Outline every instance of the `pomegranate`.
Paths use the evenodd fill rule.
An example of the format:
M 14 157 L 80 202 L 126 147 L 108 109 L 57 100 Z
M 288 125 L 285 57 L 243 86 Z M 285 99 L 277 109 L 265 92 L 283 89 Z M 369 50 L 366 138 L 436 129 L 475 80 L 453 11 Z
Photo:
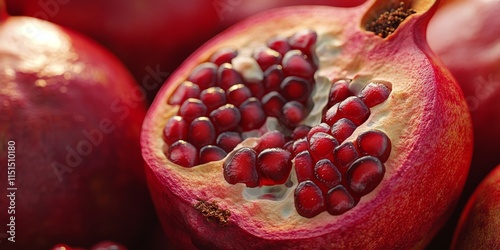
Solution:
M 3 165 L 0 177 L 2 183 L 0 205 L 0 221 L 8 229 L 2 234 L 0 249 L 47 249 L 59 242 L 75 245 L 88 246 L 103 238 L 119 241 L 128 246 L 135 244 L 148 227 L 154 217 L 154 209 L 147 189 L 139 143 L 140 129 L 145 113 L 144 96 L 139 92 L 132 77 L 118 60 L 97 44 L 78 34 L 45 21 L 27 17 L 9 17 L 5 12 L 4 0 L 0 0 L 0 161 Z
M 89 250 L 126 250 L 128 249 L 124 246 L 120 244 L 110 241 L 102 241 L 92 246 Z M 85 250 L 84 248 L 74 247 L 69 246 L 65 244 L 59 244 L 55 246 L 50 250 Z
M 499 235 L 500 227 L 500 165 L 491 171 L 474 192 L 474 193 L 467 203 L 466 207 L 462 213 L 458 226 L 456 229 L 451 249 L 498 249 L 500 246 L 500 239 Z
M 149 187 L 165 231 L 176 249 L 201 249 L 370 249 L 423 248 L 445 221 L 456 202 L 466 178 L 472 152 L 472 128 L 465 101 L 456 82 L 430 51 L 425 40 L 426 26 L 436 7 L 436 2 L 427 0 L 399 2 L 377 0 L 352 8 L 339 8 L 320 6 L 289 7 L 259 14 L 230 28 L 201 47 L 171 76 L 157 96 L 144 121 L 141 139 Z M 206 99 L 203 91 L 214 94 Z M 240 90 L 232 98 L 233 88 Z

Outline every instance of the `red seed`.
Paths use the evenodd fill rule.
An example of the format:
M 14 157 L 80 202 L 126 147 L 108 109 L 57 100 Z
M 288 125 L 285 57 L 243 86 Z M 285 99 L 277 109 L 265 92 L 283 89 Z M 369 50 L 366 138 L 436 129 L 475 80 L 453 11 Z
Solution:
M 172 95 L 169 99 L 168 104 L 173 105 L 177 105 L 181 104 L 189 98 L 197 98 L 199 95 L 201 90 L 200 90 L 199 86 L 193 83 L 188 81 L 184 81 L 184 82 L 180 84 Z
M 286 100 L 282 95 L 275 91 L 272 91 L 262 97 L 262 105 L 266 115 L 268 116 L 275 117 L 281 117 L 283 106 L 285 105 L 286 101 Z
M 260 99 L 265 93 L 264 87 L 262 82 L 260 81 L 256 81 L 258 82 L 247 82 L 246 85 L 250 90 L 253 96 Z
M 200 99 L 207 107 L 209 112 L 225 104 L 226 102 L 226 95 L 225 91 L 221 88 L 217 87 L 212 87 L 202 91 L 200 94 Z
M 325 206 L 323 196 L 321 191 L 319 187 L 311 181 L 307 180 L 300 183 L 295 190 L 294 195 L 294 201 L 296 210 L 298 213 L 300 215 L 307 218 L 311 218 L 319 214 L 325 210 Z
M 241 115 L 239 110 L 234 105 L 230 104 L 226 104 L 212 111 L 209 116 L 217 132 L 222 132 L 235 129 L 237 128 L 241 119 Z
M 340 215 L 348 211 L 354 207 L 357 203 L 356 201 L 341 184 L 335 187 L 329 190 L 326 196 L 326 209 L 329 214 L 334 215 Z
M 179 115 L 182 116 L 184 120 L 188 123 L 189 123 L 193 120 L 198 117 L 201 117 L 206 115 L 208 110 L 206 106 L 201 100 L 192 98 L 189 98 L 182 104 L 179 110 Z
M 274 50 L 267 47 L 258 47 L 254 52 L 253 56 L 263 71 L 267 70 L 270 66 L 276 65 L 280 63 L 282 58 L 280 53 Z
M 294 141 L 292 148 L 292 152 L 295 156 L 303 151 L 308 150 L 309 146 L 309 143 L 308 143 L 306 138 L 302 138 Z
M 350 80 L 339 80 L 332 85 L 330 89 L 328 106 L 330 107 L 331 106 L 346 99 L 347 98 L 352 95 L 351 91 L 349 89 Z
M 234 105 L 234 106 L 238 107 L 245 101 L 252 96 L 252 94 L 249 88 L 242 84 L 236 84 L 238 85 L 234 85 L 228 89 L 227 94 L 227 102 Z
M 391 148 L 391 142 L 387 135 L 383 132 L 378 130 L 373 130 L 364 132 L 357 137 L 356 143 L 361 155 L 368 155 L 376 157 L 382 162 L 386 162 L 390 154 Z
M 198 153 L 196 148 L 191 144 L 183 140 L 180 140 L 173 143 L 168 149 L 167 158 L 174 163 L 184 167 L 192 167 L 198 164 Z
M 229 155 L 225 162 L 223 164 L 223 174 L 226 181 L 230 184 L 234 184 L 241 183 L 246 184 L 247 187 L 257 187 L 259 184 L 259 177 L 256 168 L 257 153 L 253 149 L 244 147 L 235 151 L 233 154 Z
M 360 126 L 362 124 L 367 120 L 370 115 L 370 109 L 364 104 L 362 100 L 354 96 L 352 96 L 339 103 L 337 114 L 338 118 L 346 118 L 352 121 L 356 126 Z
M 266 120 L 266 116 L 262 108 L 262 106 L 259 100 L 253 97 L 251 97 L 241 104 L 239 108 L 242 117 L 240 122 L 243 131 L 247 131 L 259 128 L 264 124 Z
M 270 67 L 264 72 L 264 77 L 263 84 L 266 91 L 266 92 L 277 91 L 280 89 L 280 85 L 284 78 L 281 65 L 274 65 Z
M 337 168 L 330 160 L 326 159 L 322 159 L 318 161 L 317 162 L 314 168 L 314 173 L 316 178 L 320 181 L 327 185 L 328 188 L 334 187 L 340 183 L 342 179 L 341 174 Z
M 350 136 L 351 136 L 357 127 L 356 126 L 353 122 L 346 118 L 341 118 L 343 119 L 340 119 L 331 126 L 330 134 L 335 138 L 336 138 L 339 143 L 341 143 Z
M 310 152 L 313 157 L 313 159 L 320 159 L 327 158 L 333 160 L 333 152 L 335 148 L 339 145 L 336 139 L 330 135 L 326 133 L 322 132 L 318 132 L 313 135 L 309 141 L 309 148 Z
M 164 134 L 165 142 L 169 145 L 170 145 L 176 141 L 181 140 L 186 140 L 188 131 L 188 125 L 181 116 L 175 116 L 171 118 L 170 118 L 167 123 L 164 129 Z
M 325 123 L 321 123 L 311 128 L 307 135 L 307 140 L 310 141 L 312 136 L 316 133 L 320 132 L 329 133 L 330 129 L 331 129 L 329 125 Z
M 324 116 L 323 119 L 325 123 L 331 126 L 334 124 L 341 118 L 338 112 L 339 103 L 337 103 L 330 107 L 329 107 Z
M 302 53 L 301 51 L 297 50 L 291 50 L 284 55 L 282 65 L 285 76 L 295 76 L 306 79 L 310 79 L 314 76 L 315 70 L 315 66 L 310 63 L 307 59 L 307 56 Z
M 299 102 L 297 101 L 290 101 L 283 106 L 283 110 L 282 112 L 285 125 L 294 127 L 298 125 L 301 121 L 305 119 L 306 115 L 304 106 Z
M 353 143 L 351 142 L 347 142 L 337 146 L 334 150 L 334 157 L 336 166 L 342 171 L 340 172 L 345 172 L 352 162 L 354 162 L 358 157 L 358 153 Z
M 268 41 L 268 47 L 278 52 L 282 55 L 285 55 L 291 48 L 288 42 L 288 39 L 284 37 L 278 36 L 279 37 L 272 38 L 272 39 Z
M 220 133 L 216 140 L 216 144 L 227 152 L 231 152 L 237 145 L 243 141 L 242 137 L 241 137 L 240 133 L 231 131 L 227 131 L 227 132 Z
M 201 148 L 199 158 L 200 164 L 207 163 L 209 162 L 222 160 L 227 154 L 222 148 L 212 145 L 208 145 Z
M 314 163 L 309 152 L 307 151 L 302 151 L 295 156 L 293 160 L 294 164 L 295 171 L 297 176 L 298 182 L 302 182 L 306 180 L 313 180 L 314 174 Z
M 311 30 L 301 30 L 303 31 L 299 31 L 293 35 L 289 38 L 289 43 L 292 49 L 296 49 L 301 51 L 302 52 L 307 55 L 310 55 L 312 51 L 313 47 L 317 40 L 317 33 Z
M 204 146 L 214 143 L 216 135 L 215 129 L 213 125 L 210 120 L 206 117 L 201 117 L 194 119 L 190 125 L 189 130 L 188 136 L 189 140 L 188 141 L 196 147 L 201 148 Z
M 281 84 L 280 87 L 281 92 L 286 99 L 290 101 L 294 100 L 304 102 L 309 98 L 311 91 L 311 84 L 306 80 L 302 78 L 298 77 L 291 76 L 286 78 L 285 78 Z
M 244 81 L 240 73 L 235 70 L 232 65 L 233 64 L 225 63 L 218 68 L 217 73 L 217 79 L 218 87 L 219 85 L 222 89 L 227 90 L 231 87 L 237 84 L 244 84 Z
M 277 130 L 273 130 L 265 133 L 260 137 L 254 149 L 257 153 L 259 153 L 264 150 L 266 149 L 273 148 L 282 148 L 286 142 L 285 135 L 281 132 Z
M 293 133 L 289 136 L 294 140 L 297 140 L 303 138 L 305 138 L 311 129 L 311 126 L 305 125 L 299 125 L 291 132 Z
M 375 106 L 383 102 L 387 99 L 391 92 L 391 90 L 389 87 L 382 83 L 378 83 L 374 82 L 375 83 L 370 83 L 366 86 L 364 88 L 360 93 L 359 97 L 366 105 L 366 106 L 370 108 Z
M 188 78 L 188 81 L 190 81 L 196 84 L 200 87 L 201 90 L 211 87 L 215 86 L 217 78 L 216 76 L 216 72 L 218 67 L 213 63 L 207 62 L 199 65 L 193 70 L 191 74 Z
M 385 173 L 385 168 L 383 164 L 376 158 L 372 156 L 364 156 L 355 161 L 349 168 L 346 173 L 346 181 L 351 192 L 359 197 L 360 197 L 369 193 L 375 189 L 381 181 Z
M 221 65 L 224 63 L 231 63 L 231 60 L 237 56 L 238 54 L 237 50 L 236 50 L 233 48 L 224 48 L 220 49 L 211 56 L 210 61 L 211 62 L 215 63 L 217 65 Z
M 272 185 L 281 184 L 285 183 L 290 173 L 292 165 L 291 162 L 291 156 L 290 152 L 280 148 L 268 148 L 259 153 L 257 163 L 257 169 L 259 174 L 261 178 L 261 185 Z

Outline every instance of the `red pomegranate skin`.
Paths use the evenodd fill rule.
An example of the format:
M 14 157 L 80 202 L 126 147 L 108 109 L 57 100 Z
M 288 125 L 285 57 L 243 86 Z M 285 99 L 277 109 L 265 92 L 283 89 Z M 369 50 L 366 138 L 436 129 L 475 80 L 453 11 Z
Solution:
M 124 62 L 141 86 L 148 90 L 148 94 L 151 99 L 165 80 L 184 59 L 206 41 L 213 36 L 234 23 L 260 11 L 276 7 L 304 4 L 331 5 L 336 6 L 356 6 L 366 0 L 273 0 L 269 1 L 261 0 L 256 1 L 246 0 L 189 0 L 185 1 L 163 0 L 63 0 L 7 0 L 10 13 L 14 15 L 23 15 L 35 17 L 50 21 L 83 33 L 99 42 L 117 55 L 120 60 Z
M 390 181 L 381 186 L 369 202 L 363 203 L 363 208 L 358 207 L 350 215 L 313 232 L 306 229 L 293 235 L 287 231 L 295 230 L 284 222 L 272 230 L 266 223 L 253 224 L 249 221 L 273 209 L 244 203 L 237 188 L 224 181 L 221 171 L 221 162 L 189 168 L 183 168 L 169 161 L 163 151 L 166 146 L 162 138 L 163 129 L 169 116 L 175 115 L 176 109 L 166 104 L 177 86 L 184 80 L 197 65 L 206 60 L 219 48 L 248 39 L 263 40 L 262 34 L 276 35 L 280 32 L 313 23 L 319 27 L 329 24 L 343 28 L 337 32 L 353 35 L 341 54 L 347 57 L 339 60 L 349 64 L 360 48 L 365 48 L 361 41 L 368 41 L 363 32 L 357 33 L 359 22 L 350 20 L 362 9 L 352 11 L 326 8 L 285 9 L 260 15 L 232 27 L 203 46 L 181 65 L 158 94 L 145 120 L 141 142 L 143 146 L 143 154 L 149 166 L 146 171 L 152 195 L 166 234 L 178 249 L 234 249 L 236 245 L 242 249 L 329 249 L 333 247 L 343 249 L 392 249 L 423 248 L 446 220 L 458 198 L 466 177 L 472 151 L 471 125 L 462 94 L 454 80 L 430 51 L 426 43 L 424 34 L 427 22 L 436 6 L 429 1 L 420 1 L 427 7 L 432 6 L 429 11 L 405 23 L 407 29 L 400 30 L 398 36 L 391 36 L 387 41 L 394 46 L 375 52 L 380 44 L 369 44 L 371 60 L 377 60 L 370 67 L 378 68 L 392 61 L 394 68 L 403 65 L 399 71 L 391 67 L 391 73 L 398 74 L 412 66 L 416 67 L 414 72 L 429 74 L 411 94 L 406 93 L 398 98 L 413 98 L 430 101 L 423 103 L 414 103 L 410 109 L 422 116 L 415 120 L 422 121 L 415 127 L 414 134 L 405 136 L 404 142 L 394 142 L 393 155 L 407 155 Z M 232 207 L 235 218 L 223 226 L 208 221 L 193 206 L 198 199 L 216 200 L 226 207 Z M 393 57 L 398 52 L 421 56 L 409 62 L 404 60 L 395 63 Z M 330 74 L 340 73 L 341 69 L 356 75 L 358 64 L 354 63 Z M 404 112 L 404 107 L 394 107 L 399 112 Z M 231 202 L 235 200 L 239 202 L 234 208 Z M 328 22 L 333 15 L 337 21 Z M 410 47 L 401 47 L 404 42 Z M 403 117 L 398 122 L 408 120 Z M 400 80 L 406 76 L 398 75 Z M 431 81 L 432 87 L 426 88 Z
M 451 249 L 498 249 L 500 246 L 500 239 L 499 235 L 500 229 L 500 164 L 490 172 L 473 193 L 461 215 L 458 225 L 455 232 L 452 244 Z
M 139 136 L 141 123 L 145 114 L 144 96 L 139 93 L 132 77 L 121 63 L 110 53 L 94 42 L 74 32 L 47 22 L 28 17 L 10 17 L 5 14 L 3 1 L 0 1 L 0 161 L 2 162 L 0 200 L 2 229 L 14 222 L 15 242 L 8 240 L 10 233 L 1 239 L 0 249 L 48 249 L 61 241 L 68 244 L 88 247 L 103 239 L 121 242 L 127 246 L 134 246 L 147 231 L 154 214 L 143 172 L 143 160 L 140 155 Z M 14 159 L 12 168 L 7 170 L 8 159 Z

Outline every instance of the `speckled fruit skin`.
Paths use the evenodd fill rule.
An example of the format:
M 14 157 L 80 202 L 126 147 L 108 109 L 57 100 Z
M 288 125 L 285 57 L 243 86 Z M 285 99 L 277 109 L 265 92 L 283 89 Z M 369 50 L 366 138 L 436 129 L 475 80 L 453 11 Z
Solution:
M 451 249 L 498 249 L 500 246 L 500 239 L 499 235 L 500 229 L 500 165 L 491 171 L 474 192 L 462 214 L 458 225 L 456 229 Z
M 129 246 L 135 244 L 146 231 L 154 212 L 145 180 L 139 142 L 140 128 L 145 112 L 144 97 L 138 98 L 133 79 L 121 63 L 108 52 L 90 40 L 68 30 L 47 22 L 27 17 L 7 17 L 2 0 L 0 6 L 0 158 L 3 166 L 0 175 L 2 186 L 0 190 L 0 206 L 4 212 L 0 213 L 0 221 L 4 228 L 10 221 L 10 216 L 15 216 L 15 244 L 2 237 L 0 249 L 47 249 L 60 242 L 87 247 L 104 238 L 121 242 Z M 7 189 L 7 161 L 15 157 L 15 170 L 8 175 L 15 174 L 15 213 L 7 214 L 11 199 L 6 197 L 11 194 Z
M 158 94 L 145 119 L 141 141 L 144 157 L 148 165 L 146 172 L 151 193 L 166 234 L 177 248 L 184 249 L 392 249 L 423 248 L 447 218 L 459 196 L 468 171 L 472 149 L 472 133 L 471 122 L 463 96 L 454 79 L 435 58 L 425 42 L 426 25 L 436 7 L 435 1 L 413 1 L 412 7 L 418 12 L 400 25 L 396 33 L 384 39 L 364 30 L 361 24 L 374 15 L 371 11 L 383 9 L 387 1 L 370 1 L 356 8 L 310 7 L 286 8 L 258 15 L 234 26 L 207 43 L 191 56 L 171 77 Z M 379 186 L 368 197 L 363 197 L 357 206 L 341 216 L 331 216 L 325 213 L 310 219 L 301 218 L 294 210 L 288 218 L 280 217 L 280 204 L 267 201 L 247 201 L 242 196 L 243 185 L 230 185 L 223 179 L 222 160 L 190 168 L 183 168 L 168 161 L 164 153 L 166 145 L 162 137 L 163 129 L 168 119 L 176 113 L 178 107 L 167 105 L 167 100 L 176 88 L 189 74 L 195 66 L 206 60 L 219 48 L 236 44 L 242 46 L 254 42 L 263 42 L 276 35 L 288 35 L 309 27 L 321 33 L 335 36 L 334 43 L 329 49 L 335 50 L 330 66 L 325 69 L 320 62 L 318 74 L 327 78 L 344 77 L 362 78 L 373 75 L 393 83 L 393 96 L 376 112 L 389 113 L 380 124 L 393 142 L 393 150 L 387 164 L 388 171 Z M 193 207 L 200 200 L 212 201 L 231 212 L 228 224 L 224 226 L 208 221 Z

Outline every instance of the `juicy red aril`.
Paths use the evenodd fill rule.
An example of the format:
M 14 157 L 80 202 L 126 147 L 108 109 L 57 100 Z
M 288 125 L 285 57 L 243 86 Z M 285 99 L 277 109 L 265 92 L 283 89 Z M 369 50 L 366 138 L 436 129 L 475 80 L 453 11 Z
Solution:
M 179 115 L 184 118 L 185 122 L 190 122 L 196 118 L 199 117 L 205 116 L 208 110 L 206 106 L 201 100 L 193 98 L 189 98 L 182 104 L 179 110 Z
M 277 130 L 273 130 L 263 134 L 259 139 L 256 146 L 254 147 L 254 151 L 255 150 L 259 153 L 264 150 L 270 148 L 282 148 L 286 142 L 285 135 L 281 132 Z
M 237 145 L 243 141 L 242 137 L 241 137 L 240 133 L 231 131 L 227 131 L 227 132 L 220 133 L 216 140 L 216 145 L 228 152 L 232 151 Z
M 307 135 L 307 140 L 310 141 L 312 136 L 316 133 L 320 132 L 329 133 L 330 129 L 331 129 L 329 125 L 325 123 L 321 123 L 311 128 Z
M 292 165 L 291 164 L 291 156 L 290 152 L 280 148 L 269 148 L 264 150 L 258 155 L 257 168 L 259 174 L 261 178 L 261 185 L 268 185 L 281 184 L 285 182 L 289 176 Z
M 356 149 L 356 148 L 352 142 L 347 142 L 337 146 L 334 150 L 334 155 L 335 163 L 339 168 L 341 170 L 345 170 L 343 171 L 344 173 L 348 166 L 358 158 L 358 153 Z
M 329 95 L 329 99 L 328 106 L 331 106 L 344 100 L 348 97 L 353 95 L 349 89 L 350 80 L 339 80 L 331 86 Z
M 307 100 L 309 96 L 311 91 L 311 87 L 310 83 L 306 80 L 302 78 L 292 76 L 284 79 L 280 86 L 281 92 L 282 92 L 284 97 L 288 100 L 295 100 L 303 102 Z
M 285 55 L 291 48 L 286 37 L 275 37 L 270 40 L 267 45 L 268 45 L 268 47 L 278 52 L 282 55 Z
M 167 123 L 164 129 L 164 137 L 167 144 L 171 144 L 176 141 L 179 140 L 185 140 L 187 137 L 188 129 L 188 125 L 181 116 L 173 116 Z
M 303 138 L 305 138 L 311 129 L 311 127 L 307 125 L 299 125 L 291 132 L 293 133 L 289 136 L 294 140 L 297 140 Z
M 391 91 L 385 84 L 379 83 L 368 83 L 370 84 L 366 85 L 359 95 L 360 99 L 366 104 L 366 106 L 370 108 L 375 106 L 385 101 L 388 97 L 391 92 Z
M 309 144 L 306 139 L 307 138 L 300 138 L 302 139 L 297 139 L 293 144 L 292 148 L 292 152 L 296 155 L 302 152 L 303 151 L 308 150 L 309 146 Z
M 264 84 L 264 88 L 269 92 L 273 91 L 277 91 L 280 89 L 280 85 L 284 78 L 281 65 L 274 65 L 270 67 L 264 72 L 264 78 L 263 82 Z
M 256 49 L 253 56 L 263 71 L 267 70 L 271 66 L 279 64 L 281 61 L 281 57 L 280 53 L 276 51 L 266 47 L 261 47 Z
M 169 147 L 168 152 L 168 159 L 174 163 L 184 167 L 192 167 L 198 164 L 198 153 L 196 148 L 191 144 L 183 140 L 180 140 L 175 142 Z
M 351 121 L 349 119 L 343 118 L 341 119 L 340 119 L 331 126 L 331 130 L 330 132 L 333 137 L 337 139 L 339 143 L 341 143 L 350 136 L 351 136 L 357 126 Z
M 274 117 L 280 117 L 282 113 L 283 106 L 285 105 L 286 101 L 286 99 L 280 94 L 276 91 L 272 91 L 262 97 L 262 105 L 265 112 L 267 116 Z
M 344 213 L 351 209 L 356 205 L 356 201 L 342 185 L 339 185 L 329 190 L 327 194 L 325 199 L 326 207 L 327 212 L 332 215 L 339 215 Z
M 225 91 L 221 88 L 217 87 L 213 87 L 206 89 L 201 92 L 199 98 L 207 107 L 209 111 L 211 111 L 226 103 L 226 95 Z
M 222 106 L 215 110 L 210 113 L 210 119 L 212 120 L 213 124 L 218 132 L 223 132 L 229 130 L 236 129 L 241 119 L 241 115 L 239 110 L 231 104 L 227 104 Z
M 300 215 L 307 218 L 311 218 L 319 214 L 325 210 L 325 206 L 324 202 L 323 195 L 320 189 L 314 182 L 308 180 L 300 183 L 295 190 L 294 195 L 294 201 L 296 210 L 298 213 Z
M 199 86 L 191 82 L 187 81 L 185 81 L 179 85 L 168 101 L 168 104 L 173 105 L 178 105 L 182 103 L 188 99 L 189 98 L 195 98 L 199 95 L 201 90 L 200 90 Z
M 234 85 L 243 83 L 243 79 L 241 75 L 233 68 L 232 64 L 226 63 L 224 63 L 218 68 L 217 75 L 218 84 L 222 89 L 227 90 Z
M 246 85 L 250 90 L 253 96 L 260 99 L 265 93 L 264 87 L 262 83 L 262 82 L 258 81 L 260 82 L 247 82 Z
M 340 119 L 341 118 L 346 118 L 350 120 L 357 126 L 358 126 L 365 122 L 368 118 L 370 114 L 370 109 L 364 104 L 362 100 L 357 97 L 353 96 L 339 103 L 339 104 L 336 116 Z
M 252 96 L 252 93 L 248 87 L 242 84 L 238 84 L 229 88 L 227 92 L 227 99 L 228 103 L 232 104 L 237 107 L 238 107 L 245 101 Z
M 313 169 L 314 169 L 315 164 L 309 152 L 307 151 L 302 151 L 295 156 L 293 160 L 296 174 L 298 181 L 298 182 L 302 182 L 306 180 L 312 180 L 314 175 Z
M 338 144 L 337 140 L 330 135 L 326 133 L 322 132 L 318 132 L 313 135 L 309 141 L 309 149 L 314 159 L 319 159 L 326 158 L 333 159 L 333 154 L 334 148 L 338 146 Z
M 213 161 L 223 160 L 222 159 L 228 154 L 222 148 L 212 145 L 207 145 L 200 149 L 200 153 L 199 160 L 200 164 L 207 163 Z
M 230 63 L 232 59 L 236 57 L 238 54 L 237 50 L 236 50 L 233 48 L 223 48 L 219 50 L 210 57 L 210 62 L 212 62 L 217 65 L 221 65 L 224 63 Z
M 291 50 L 284 55 L 282 64 L 283 68 L 283 71 L 286 76 L 296 76 L 301 78 L 308 79 L 312 78 L 316 70 L 314 66 L 306 59 L 307 57 L 301 51 L 297 50 Z
M 383 132 L 378 130 L 373 130 L 364 132 L 357 137 L 356 143 L 361 155 L 368 155 L 376 157 L 382 162 L 385 162 L 389 156 L 391 149 L 391 142 L 387 135 Z
M 296 126 L 306 117 L 304 105 L 297 101 L 292 101 L 285 104 L 282 109 L 283 116 L 284 122 L 286 125 L 295 127 Z
M 292 49 L 296 49 L 301 51 L 302 52 L 307 55 L 310 55 L 312 51 L 313 45 L 316 43 L 317 39 L 317 33 L 311 30 L 303 30 L 296 33 L 292 36 L 289 39 L 289 43 Z
M 266 117 L 265 113 L 259 100 L 253 97 L 248 99 L 244 102 L 239 107 L 241 114 L 241 126 L 244 131 L 247 131 L 259 128 L 265 123 Z
M 237 150 L 232 154 L 226 160 L 223 164 L 223 174 L 225 179 L 229 184 L 233 184 L 242 183 L 249 187 L 257 187 L 259 184 L 259 177 L 256 169 L 257 153 L 253 149 L 244 147 Z
M 341 178 L 341 174 L 337 168 L 330 160 L 326 159 L 322 159 L 318 161 L 317 162 L 314 168 L 314 171 L 316 178 L 324 183 L 329 187 L 333 187 L 337 185 L 341 182 L 342 176 Z
M 215 133 L 215 129 L 213 125 L 210 120 L 206 117 L 200 117 L 195 119 L 194 119 L 190 125 L 189 130 L 188 138 L 190 143 L 199 148 L 211 144 L 215 141 L 216 134 Z
M 196 67 L 188 78 L 188 81 L 190 81 L 196 84 L 200 87 L 201 90 L 211 87 L 212 87 L 216 84 L 217 76 L 216 78 L 216 73 L 218 66 L 213 63 L 205 62 L 207 63 L 203 63 Z
M 346 173 L 346 180 L 348 184 L 351 191 L 359 197 L 367 194 L 375 189 L 381 181 L 385 172 L 385 168 L 382 162 L 378 159 L 372 156 L 364 156 L 355 161 L 349 168 Z

